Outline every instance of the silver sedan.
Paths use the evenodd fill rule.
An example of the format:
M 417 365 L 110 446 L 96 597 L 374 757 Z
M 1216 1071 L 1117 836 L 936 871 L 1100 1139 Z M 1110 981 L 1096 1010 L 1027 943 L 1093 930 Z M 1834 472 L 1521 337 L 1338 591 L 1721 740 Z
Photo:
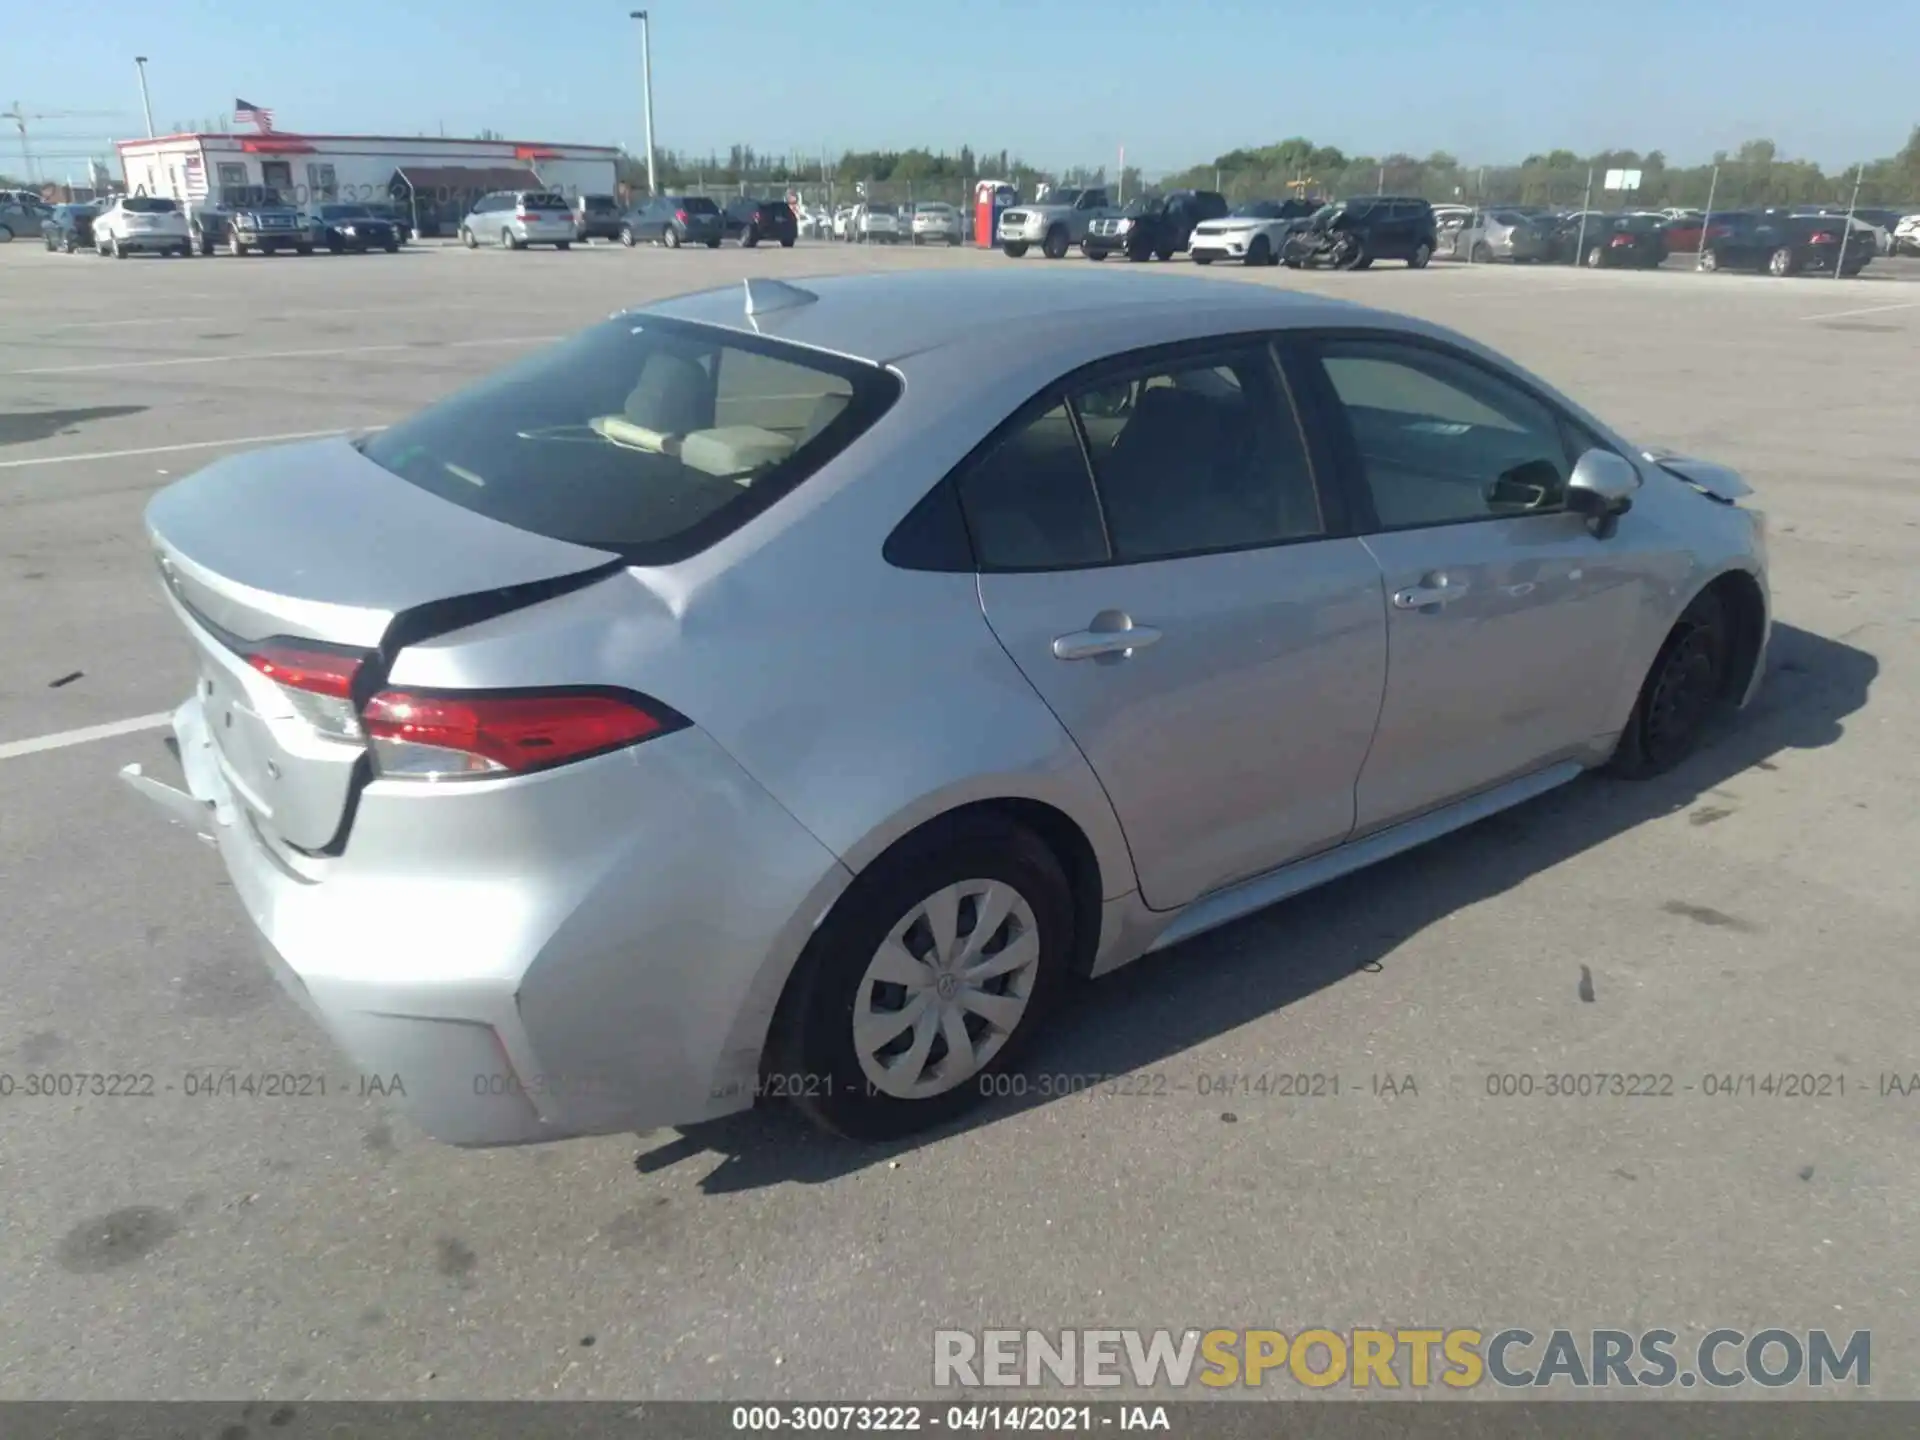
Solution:
M 273 971 L 365 1073 L 400 1078 L 416 1120 L 445 1142 L 488 1145 L 697 1122 L 780 1097 L 843 1135 L 883 1137 L 948 1119 L 994 1087 L 1077 982 L 1603 768 L 1638 777 L 1681 762 L 1717 712 L 1745 704 L 1761 677 L 1770 621 L 1762 517 L 1728 470 L 1640 448 L 1535 377 L 1468 339 L 1422 322 L 1300 293 L 1186 277 L 1018 271 L 873 275 L 705 292 L 619 316 L 370 438 L 324 440 L 222 460 L 158 494 L 147 517 L 167 597 L 197 656 L 198 683 L 173 718 L 180 776 L 124 771 L 127 781 L 217 846 Z

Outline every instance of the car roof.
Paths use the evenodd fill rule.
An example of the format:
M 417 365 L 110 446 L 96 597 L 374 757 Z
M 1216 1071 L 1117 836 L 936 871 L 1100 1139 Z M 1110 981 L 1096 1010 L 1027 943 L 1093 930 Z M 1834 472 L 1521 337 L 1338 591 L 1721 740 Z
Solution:
M 699 292 L 645 307 L 645 313 L 785 340 L 882 364 L 963 343 L 988 332 L 1010 345 L 1051 351 L 1063 370 L 1109 353 L 1184 337 L 1216 321 L 1220 331 L 1347 323 L 1369 312 L 1359 305 L 1306 293 L 1191 276 L 1085 270 L 1063 273 L 1050 267 L 1029 266 L 990 270 L 920 270 L 796 280 L 792 283 L 817 297 L 813 302 L 749 318 L 741 285 Z M 1155 318 L 1166 320 L 1165 334 L 1156 333 Z

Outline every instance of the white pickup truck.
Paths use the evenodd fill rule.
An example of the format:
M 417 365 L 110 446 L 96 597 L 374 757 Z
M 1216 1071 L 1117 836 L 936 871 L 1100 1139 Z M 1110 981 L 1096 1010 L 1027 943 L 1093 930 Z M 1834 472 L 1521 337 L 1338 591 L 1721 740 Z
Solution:
M 1048 259 L 1064 258 L 1072 247 L 1085 240 L 1091 220 L 1115 213 L 1106 187 L 1060 188 L 1049 192 L 1041 202 L 1013 207 L 1002 214 L 996 238 L 1005 254 L 1017 258 L 1025 255 L 1032 245 L 1038 244 Z

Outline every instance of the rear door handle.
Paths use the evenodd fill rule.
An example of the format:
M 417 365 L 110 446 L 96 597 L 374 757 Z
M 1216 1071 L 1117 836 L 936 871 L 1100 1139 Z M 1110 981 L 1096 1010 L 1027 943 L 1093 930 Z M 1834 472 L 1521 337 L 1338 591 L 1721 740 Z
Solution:
M 1130 625 L 1123 628 L 1090 629 L 1058 636 L 1052 643 L 1052 651 L 1056 658 L 1070 661 L 1109 656 L 1123 656 L 1156 643 L 1161 637 L 1161 631 L 1151 627 Z
M 1459 599 L 1465 595 L 1467 586 L 1450 581 L 1446 575 L 1437 573 L 1425 577 L 1422 584 L 1397 591 L 1392 597 L 1394 607 L 1405 610 L 1433 610 Z

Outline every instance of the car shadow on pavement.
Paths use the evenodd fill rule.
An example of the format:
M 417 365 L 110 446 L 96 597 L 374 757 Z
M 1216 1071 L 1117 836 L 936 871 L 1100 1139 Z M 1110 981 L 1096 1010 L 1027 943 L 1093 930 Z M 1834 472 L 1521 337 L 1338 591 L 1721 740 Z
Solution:
M 1750 710 L 1722 725 L 1693 757 L 1669 774 L 1639 784 L 1591 776 L 1467 828 L 1445 846 L 1426 846 L 1294 898 L 1076 989 L 1021 1069 L 1030 1077 L 1127 1077 L 1150 1073 L 1157 1063 L 1361 972 L 1376 971 L 1403 941 L 1459 909 L 1482 902 L 1647 821 L 1681 811 L 1748 770 L 1778 768 L 1772 756 L 1829 746 L 1843 737 L 1845 720 L 1863 708 L 1880 663 L 1865 650 L 1776 623 L 1764 687 Z M 889 1144 L 858 1145 L 822 1134 L 782 1107 L 768 1107 L 647 1139 L 658 1144 L 636 1157 L 636 1169 L 647 1174 L 701 1154 L 723 1157 L 700 1186 L 707 1193 L 726 1193 L 782 1183 L 825 1182 L 1058 1098 L 1031 1093 L 982 1105 L 953 1124 Z

